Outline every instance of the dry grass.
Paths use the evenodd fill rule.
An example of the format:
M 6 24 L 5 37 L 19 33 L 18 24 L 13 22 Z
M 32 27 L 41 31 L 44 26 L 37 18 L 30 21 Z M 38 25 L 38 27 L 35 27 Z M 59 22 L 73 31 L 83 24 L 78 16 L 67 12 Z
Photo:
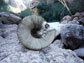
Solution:
M 66 8 L 71 16 L 72 14 L 68 6 L 65 1 L 66 0 L 59 0 L 57 1 L 61 2 L 64 7 L 66 7 Z

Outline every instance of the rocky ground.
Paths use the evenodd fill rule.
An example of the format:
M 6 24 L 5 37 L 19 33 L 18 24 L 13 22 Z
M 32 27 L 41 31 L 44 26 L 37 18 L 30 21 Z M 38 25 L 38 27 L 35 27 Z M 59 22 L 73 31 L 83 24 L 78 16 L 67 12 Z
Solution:
M 8 20 L 8 18 L 5 18 L 6 19 L 6 22 L 4 22 L 5 20 L 0 20 L 0 22 L 2 22 L 2 23 L 0 23 L 0 63 L 84 63 L 84 60 L 78 57 L 77 54 L 75 52 L 69 49 L 65 49 L 61 47 L 64 45 L 61 43 L 62 41 L 61 40 L 56 40 L 49 46 L 46 48 L 38 51 L 33 51 L 33 50 L 26 49 L 19 41 L 17 36 L 17 27 L 18 27 L 18 24 L 21 21 L 21 18 L 18 16 L 19 18 L 15 18 L 13 20 Z M 75 23 L 76 24 L 76 26 L 72 26 L 72 27 L 70 26 L 71 27 L 70 30 L 68 29 L 68 31 L 72 30 L 72 31 L 76 29 L 77 30 L 77 32 L 75 31 L 74 32 L 76 32 L 78 35 L 74 34 L 73 31 L 72 34 L 74 37 L 76 37 L 76 39 L 80 41 L 81 40 L 81 42 L 83 42 L 83 40 L 82 39 L 84 39 L 83 36 L 84 36 L 84 33 L 82 33 L 83 34 L 83 36 L 81 34 L 78 33 L 82 30 L 84 31 L 84 29 L 82 25 L 84 24 L 84 19 L 83 18 L 84 18 L 84 15 L 82 15 L 82 17 L 81 18 L 79 18 L 80 15 L 77 14 L 77 15 L 75 14 L 74 16 L 71 17 L 69 16 L 69 17 L 67 17 L 66 16 L 63 18 L 61 23 L 65 23 L 66 24 L 66 23 L 72 23 L 72 24 Z M 71 35 L 69 34 L 67 35 L 67 32 L 64 33 L 61 33 L 61 36 L 64 36 L 63 38 L 61 37 L 61 38 L 64 41 L 66 40 L 67 41 L 66 38 L 67 36 L 70 37 Z M 13 14 L 13 16 L 17 16 L 17 15 Z M 79 24 L 82 24 L 81 26 L 79 26 Z M 79 14 L 83 14 L 83 13 L 79 13 Z M 67 29 L 67 26 L 66 27 L 65 30 Z M 3 17 L 2 14 L 0 16 L 2 16 Z M 81 27 L 80 29 L 79 27 Z M 71 28 L 73 28 L 73 29 L 71 29 Z M 74 41 L 72 40 L 72 42 Z M 75 15 L 76 15 L 76 18 Z M 70 17 L 70 20 L 69 20 Z M 4 24 L 1 24 L 4 23 Z M 7 14 L 5 13 L 5 14 Z M 8 14 L 9 15 L 9 14 Z M 78 16 L 77 16 L 78 15 Z M 15 20 L 14 20 L 15 19 Z M 8 20 L 8 21 L 7 20 Z M 64 32 L 64 31 L 63 31 Z M 71 33 L 71 32 L 70 32 Z M 69 41 L 68 41 L 69 42 Z

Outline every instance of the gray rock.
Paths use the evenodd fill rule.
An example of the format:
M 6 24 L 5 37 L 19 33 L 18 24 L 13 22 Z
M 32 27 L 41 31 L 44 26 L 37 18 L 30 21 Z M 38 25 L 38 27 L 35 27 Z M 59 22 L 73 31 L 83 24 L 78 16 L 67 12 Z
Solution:
M 75 15 L 69 16 L 70 15 L 64 16 L 61 20 L 62 25 L 63 24 L 68 24 L 66 23 L 73 24 L 79 24 L 84 25 L 84 12 L 79 12 L 81 13 L 77 12 L 76 11 Z
M 68 24 L 66 23 L 71 22 L 72 18 L 71 16 L 67 15 L 68 16 L 64 16 L 61 20 L 62 25 L 63 24 Z
M 84 12 L 81 12 L 82 17 L 84 17 Z
M 81 25 L 73 24 L 75 25 L 68 25 L 61 31 L 61 35 L 62 41 L 66 47 L 74 50 L 75 49 L 81 47 L 79 46 L 84 46 L 84 27 Z
M 0 29 L 0 36 L 4 37 L 3 36 L 3 29 Z
M 68 24 L 78 24 L 80 23 L 76 20 L 73 20 L 67 23 Z
M 1 21 L 5 24 L 17 24 L 21 21 L 21 17 L 17 14 L 10 12 L 0 12 L 0 17 L 1 15 L 0 21 Z
M 57 43 L 57 42 L 61 42 L 59 41 L 60 40 L 56 41 L 48 47 L 44 49 L 37 51 L 29 50 L 22 46 L 24 45 L 20 44 L 17 36 L 17 25 L 15 24 L 12 25 L 5 25 L 5 28 L 4 33 L 8 33 L 8 34 L 4 40 L 4 38 L 0 38 L 0 63 L 84 63 L 84 61 L 77 56 L 73 51 L 60 48 L 58 47 L 60 46 L 57 46 L 61 43 Z M 57 44 L 58 44 L 58 45 L 55 45 Z
M 74 16 L 73 14 L 74 17 L 79 17 L 80 15 L 79 11 L 78 13 L 77 11 Z
M 53 46 L 55 46 L 61 48 L 63 47 L 63 42 L 62 44 L 61 40 L 56 40 L 53 42 Z
M 79 18 L 77 17 L 75 17 L 72 19 L 78 21 Z
M 84 57 L 84 46 L 83 48 L 79 48 L 73 51 L 76 52 L 77 55 L 81 57 Z
M 2 24 L 1 20 L 0 23 L 0 36 L 4 36 L 3 35 L 4 24 Z
M 0 20 L 0 29 L 4 27 L 4 26 Z
M 78 20 L 80 24 L 84 26 L 84 17 Z

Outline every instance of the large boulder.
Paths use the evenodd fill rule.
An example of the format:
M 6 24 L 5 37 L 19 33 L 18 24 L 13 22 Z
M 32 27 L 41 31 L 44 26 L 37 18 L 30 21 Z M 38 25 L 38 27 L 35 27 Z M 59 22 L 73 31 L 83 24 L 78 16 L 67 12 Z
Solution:
M 62 41 L 66 47 L 72 49 L 73 50 L 79 48 L 80 46 L 84 46 L 84 27 L 82 25 L 72 24 L 73 25 L 69 24 L 63 28 L 61 32 L 61 37 Z

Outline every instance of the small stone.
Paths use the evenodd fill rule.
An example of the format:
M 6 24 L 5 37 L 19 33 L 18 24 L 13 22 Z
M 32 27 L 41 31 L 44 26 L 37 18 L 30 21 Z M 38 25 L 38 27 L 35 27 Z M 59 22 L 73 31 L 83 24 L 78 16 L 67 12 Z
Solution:
M 78 20 L 78 17 L 74 17 L 73 20 Z
M 84 12 L 81 12 L 82 17 L 84 17 Z
M 63 20 L 62 18 L 61 23 L 65 24 L 71 21 L 72 19 L 72 17 L 68 15 L 68 16 L 63 17 Z
M 83 48 L 79 48 L 73 51 L 76 52 L 77 55 L 83 57 L 84 57 L 84 46 Z
M 80 23 L 76 20 L 73 20 L 68 23 L 69 24 L 78 24 Z
M 74 16 L 75 17 L 79 17 L 80 15 L 79 11 L 78 13 L 77 11 Z
M 78 20 L 80 24 L 84 26 L 84 17 Z

